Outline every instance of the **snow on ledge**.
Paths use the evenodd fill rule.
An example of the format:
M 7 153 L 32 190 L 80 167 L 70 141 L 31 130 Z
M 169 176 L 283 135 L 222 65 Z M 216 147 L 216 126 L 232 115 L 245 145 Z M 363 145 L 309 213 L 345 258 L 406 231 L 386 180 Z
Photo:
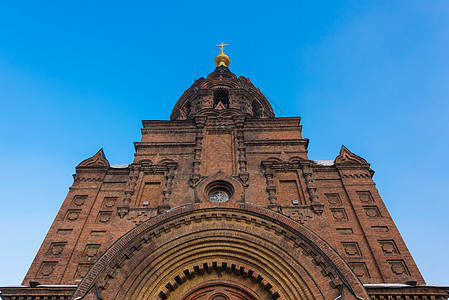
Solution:
M 318 165 L 326 166 L 330 166 L 334 165 L 334 160 L 313 160 L 314 163 Z
M 59 288 L 75 288 L 79 285 L 37 285 L 36 287 L 32 287 L 24 285 L 9 285 L 7 286 L 1 286 L 0 288 L 40 288 L 38 287 L 46 288 L 50 288 L 54 287 Z
M 112 165 L 109 167 L 116 169 L 121 169 L 128 168 L 129 165 L 125 164 L 127 165 L 123 164 L 119 164 L 121 165 Z
M 445 286 L 429 285 L 423 284 L 425 285 L 412 285 L 397 283 L 379 283 L 377 284 L 364 284 L 363 283 L 364 287 L 371 288 L 394 288 L 413 287 L 441 287 L 445 288 Z

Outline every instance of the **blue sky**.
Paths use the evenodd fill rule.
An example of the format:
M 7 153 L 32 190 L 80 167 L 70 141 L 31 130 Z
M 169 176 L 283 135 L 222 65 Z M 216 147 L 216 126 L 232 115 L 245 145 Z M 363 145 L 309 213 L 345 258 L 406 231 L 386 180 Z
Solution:
M 168 119 L 173 105 L 194 80 L 213 71 L 213 59 L 219 52 L 215 45 L 224 42 L 230 44 L 226 52 L 231 58 L 230 68 L 236 75 L 248 77 L 271 101 L 278 116 L 302 116 L 303 136 L 310 139 L 309 154 L 310 159 L 334 159 L 343 144 L 372 164 L 378 189 L 422 273 L 428 284 L 449 285 L 448 193 L 449 177 L 446 167 L 449 156 L 449 3 L 445 1 L 238 1 L 170 2 L 128 1 L 0 1 L 0 184 L 1 196 L 0 234 L 2 245 L 0 252 L 0 285 L 20 284 L 71 185 L 75 165 L 102 148 L 111 164 L 131 164 L 134 151 L 133 142 L 140 140 L 141 119 Z

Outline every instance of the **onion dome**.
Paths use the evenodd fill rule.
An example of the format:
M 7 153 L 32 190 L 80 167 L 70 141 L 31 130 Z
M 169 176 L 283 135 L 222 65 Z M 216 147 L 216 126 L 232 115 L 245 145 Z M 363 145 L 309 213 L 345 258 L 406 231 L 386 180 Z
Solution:
M 223 51 L 223 47 L 228 45 L 222 44 L 218 47 L 222 47 L 222 51 L 215 59 L 215 70 L 206 77 L 197 79 L 189 89 L 187 89 L 177 102 L 172 111 L 170 120 L 183 120 L 192 118 L 201 115 L 245 115 L 250 118 L 274 118 L 274 113 L 270 104 L 258 88 L 253 85 L 248 78 L 242 76 L 238 77 L 229 70 L 230 59 Z
M 230 63 L 230 59 L 224 52 L 224 47 L 229 45 L 221 43 L 220 45 L 217 45 L 217 47 L 221 47 L 221 53 L 215 57 L 215 58 L 214 62 L 216 67 L 224 66 L 225 67 L 229 67 Z
M 230 63 L 230 59 L 226 54 L 222 53 L 220 53 L 220 54 L 216 56 L 214 62 L 216 67 L 222 66 L 229 67 Z

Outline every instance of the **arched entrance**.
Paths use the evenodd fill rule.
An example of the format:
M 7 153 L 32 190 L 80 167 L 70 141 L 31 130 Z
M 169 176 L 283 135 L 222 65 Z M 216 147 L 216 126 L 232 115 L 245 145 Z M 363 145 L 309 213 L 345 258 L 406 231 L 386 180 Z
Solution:
M 94 291 L 94 285 L 104 299 L 195 299 L 214 300 L 249 299 L 334 299 L 338 296 L 340 287 L 343 283 L 358 297 L 368 299 L 368 295 L 358 279 L 340 256 L 322 239 L 300 224 L 284 216 L 264 208 L 244 203 L 210 203 L 193 204 L 177 208 L 146 221 L 126 234 L 104 253 L 84 278 L 75 292 L 72 298 L 81 297 Z
M 247 287 L 237 283 L 230 281 L 226 281 L 221 280 L 217 281 L 208 281 L 198 285 L 194 287 L 182 296 L 179 300 L 262 300 L 255 292 L 251 290 Z

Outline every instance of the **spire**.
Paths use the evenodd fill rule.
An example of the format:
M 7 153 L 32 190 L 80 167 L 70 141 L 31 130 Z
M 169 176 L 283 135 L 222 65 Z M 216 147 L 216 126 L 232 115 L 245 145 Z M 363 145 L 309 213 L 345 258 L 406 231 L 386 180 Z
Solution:
M 230 59 L 224 52 L 224 47 L 229 45 L 227 44 L 221 43 L 220 45 L 216 45 L 217 47 L 221 47 L 221 53 L 218 55 L 216 57 L 214 61 L 216 67 L 222 66 L 227 67 L 229 67 L 230 63 Z

